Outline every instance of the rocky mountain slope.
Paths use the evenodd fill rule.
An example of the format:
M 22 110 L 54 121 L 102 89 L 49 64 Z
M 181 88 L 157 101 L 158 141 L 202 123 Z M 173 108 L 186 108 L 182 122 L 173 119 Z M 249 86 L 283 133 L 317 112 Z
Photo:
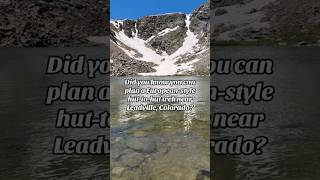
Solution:
M 212 31 L 211 38 L 217 43 L 259 43 L 264 44 L 268 43 L 289 44 L 310 44 L 319 43 L 320 35 L 320 1 L 308 0 L 225 0 L 218 3 L 211 2 L 211 15 Z
M 109 12 L 109 4 L 103 0 L 36 0 L 0 0 L 0 47 L 10 47 L 21 46 L 25 47 L 70 46 L 79 46 L 90 45 L 89 41 L 85 38 L 89 36 L 101 36 L 106 35 L 106 30 L 108 26 Z
M 207 74 L 209 70 L 209 24 L 210 22 L 209 3 L 203 5 L 189 14 L 175 13 L 169 14 L 155 15 L 143 17 L 137 20 L 115 20 L 111 21 L 111 52 L 112 74 L 116 76 L 135 75 L 165 75 L 188 74 Z

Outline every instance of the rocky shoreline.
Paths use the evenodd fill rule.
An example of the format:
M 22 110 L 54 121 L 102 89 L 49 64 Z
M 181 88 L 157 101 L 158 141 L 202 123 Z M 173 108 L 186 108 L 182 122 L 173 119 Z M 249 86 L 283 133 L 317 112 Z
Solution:
M 0 47 L 68 47 L 91 46 L 95 46 L 96 44 L 89 41 L 86 37 L 93 36 L 102 36 L 106 35 L 108 31 L 109 5 L 106 1 L 100 0 L 79 0 L 75 1 L 63 0 L 51 1 L 53 0 L 39 0 L 41 1 L 26 0 L 22 1 L 18 0 L 5 0 L 0 2 Z
M 112 143 L 114 153 L 111 153 L 111 159 L 113 162 L 111 172 L 112 179 L 140 179 L 142 178 L 159 180 L 162 179 L 175 179 L 198 180 L 206 180 L 210 179 L 210 173 L 208 169 L 209 165 L 209 159 L 203 157 L 197 154 L 199 160 L 193 164 L 198 168 L 194 168 L 190 171 L 183 170 L 183 167 L 177 167 L 179 170 L 173 172 L 170 166 L 163 166 L 173 164 L 178 162 L 172 162 L 176 155 L 177 151 L 185 155 L 190 152 L 184 152 L 180 146 L 179 148 L 179 143 L 183 143 L 177 139 L 173 142 L 166 141 L 166 138 L 160 138 L 153 135 L 147 136 L 144 131 L 136 131 L 131 137 L 117 137 Z M 161 172 L 155 171 L 153 168 L 161 170 Z M 158 177 L 160 173 L 163 177 Z M 181 173 L 185 171 L 185 175 Z M 166 172 L 166 174 L 161 173 Z

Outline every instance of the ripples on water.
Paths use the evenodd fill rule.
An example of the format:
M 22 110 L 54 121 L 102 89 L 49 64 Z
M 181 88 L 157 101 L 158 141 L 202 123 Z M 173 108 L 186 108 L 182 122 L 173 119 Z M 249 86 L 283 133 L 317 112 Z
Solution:
M 70 48 L 66 49 L 48 48 L 39 49 L 21 48 L 10 49 L 6 48 L 0 50 L 0 142 L 0 179 L 93 179 L 108 179 L 109 175 L 108 171 L 109 167 L 109 155 L 101 156 L 52 155 L 53 142 L 55 136 L 63 136 L 76 139 L 85 138 L 95 139 L 97 135 L 104 135 L 109 136 L 109 131 L 105 129 L 54 129 L 56 116 L 59 108 L 65 108 L 69 111 L 84 111 L 93 110 L 97 112 L 101 112 L 108 109 L 108 104 L 104 102 L 98 102 L 66 103 L 56 102 L 51 106 L 44 106 L 47 87 L 50 85 L 58 85 L 63 81 L 69 81 L 77 85 L 87 84 L 88 85 L 102 86 L 108 84 L 108 79 L 105 77 L 97 77 L 94 81 L 82 76 L 45 75 L 45 71 L 48 55 L 63 55 L 66 53 L 70 53 L 74 55 L 85 54 L 94 58 L 105 57 L 106 48 Z
M 132 112 L 126 111 L 127 101 L 127 96 L 119 94 L 124 91 L 124 78 L 112 78 L 111 100 L 111 115 L 112 119 L 111 142 L 112 142 L 111 159 L 112 169 L 125 169 L 122 175 L 117 174 L 112 176 L 112 179 L 145 179 L 160 180 L 167 179 L 173 180 L 177 179 L 192 180 L 204 178 L 209 179 L 209 159 L 210 155 L 209 144 L 209 77 L 165 77 L 166 80 L 186 79 L 190 80 L 194 78 L 197 82 L 197 92 L 194 96 L 194 102 L 196 107 L 191 111 L 185 111 L 137 112 L 139 111 Z M 165 88 L 158 85 L 157 88 Z M 136 145 L 130 145 L 131 141 Z M 143 78 L 148 80 L 148 77 Z M 187 86 L 182 87 L 187 88 Z
M 215 59 L 224 58 L 232 58 L 235 60 L 239 58 L 270 58 L 274 60 L 275 66 L 275 72 L 273 75 L 255 76 L 249 76 L 245 75 L 241 76 L 230 75 L 226 76 L 213 76 L 214 84 L 223 87 L 233 84 L 239 84 L 244 83 L 249 85 L 262 80 L 267 84 L 275 86 L 276 90 L 274 101 L 264 103 L 258 102 L 246 107 L 238 103 L 228 103 L 220 101 L 212 104 L 212 111 L 240 112 L 266 112 L 267 118 L 258 129 L 243 130 L 237 129 L 220 130 L 212 129 L 212 137 L 233 137 L 243 133 L 247 137 L 265 136 L 269 137 L 270 143 L 266 146 L 262 155 L 258 156 L 212 156 L 211 163 L 215 175 L 215 179 L 230 180 L 242 180 L 246 179 L 258 180 L 263 179 L 296 180 L 319 179 L 320 175 L 318 170 L 320 167 L 320 148 L 319 141 L 320 135 L 319 131 L 320 124 L 319 97 L 318 93 L 320 89 L 319 77 L 320 73 L 319 48 L 307 47 L 308 48 L 296 47 L 283 48 L 275 47 L 215 47 L 213 56 Z
M 266 112 L 267 119 L 258 130 L 228 130 L 222 131 L 212 130 L 213 137 L 232 136 L 244 133 L 248 138 L 260 135 L 268 136 L 271 142 L 266 146 L 264 155 L 258 156 L 212 156 L 211 166 L 217 180 L 270 180 L 313 180 L 320 179 L 320 163 L 319 129 L 320 125 L 319 114 L 319 48 L 226 47 L 222 48 L 216 47 L 214 51 L 216 57 L 258 57 L 273 58 L 275 62 L 275 74 L 270 76 L 218 76 L 214 78 L 216 84 L 223 86 L 229 84 L 248 83 L 263 80 L 276 87 L 276 95 L 273 102 L 265 103 L 256 103 L 250 106 L 250 110 L 258 112 Z M 1 49 L 0 72 L 0 179 L 88 179 L 94 177 L 98 179 L 109 179 L 109 156 L 51 156 L 53 137 L 57 135 L 64 135 L 68 137 L 92 137 L 103 134 L 110 134 L 107 130 L 100 129 L 82 130 L 58 130 L 53 128 L 58 107 L 63 107 L 76 111 L 92 109 L 103 111 L 108 108 L 108 104 L 95 102 L 89 103 L 57 103 L 52 106 L 43 106 L 47 85 L 58 84 L 63 80 L 68 80 L 81 83 L 92 83 L 98 86 L 107 83 L 107 78 L 103 77 L 93 81 L 80 76 L 67 77 L 63 76 L 45 76 L 44 72 L 48 55 L 70 53 L 78 54 L 88 53 L 91 57 L 104 56 L 106 50 L 98 48 L 86 49 L 35 49 Z M 153 166 L 143 168 L 134 175 L 138 175 L 148 172 L 147 177 L 156 174 L 160 178 L 168 172 L 195 173 L 187 170 L 208 166 L 207 158 L 208 154 L 205 144 L 209 145 L 208 125 L 205 120 L 209 115 L 201 111 L 192 115 L 182 113 L 157 115 L 159 119 L 167 119 L 167 121 L 150 120 L 147 115 L 132 115 L 124 113 L 122 108 L 116 108 L 117 104 L 113 109 L 124 117 L 134 119 L 118 124 L 111 130 L 120 136 L 141 136 L 146 135 L 160 143 L 159 153 L 154 156 L 150 156 Z M 248 111 L 248 109 L 237 103 L 230 103 L 219 102 L 212 104 L 212 111 Z M 183 116 L 190 117 L 198 117 L 174 123 L 169 119 L 173 118 L 187 119 Z M 114 96 L 113 100 L 119 99 L 119 104 L 123 104 L 120 96 Z M 180 166 L 173 166 L 181 161 L 187 163 Z M 152 157 L 156 159 L 161 161 L 152 161 Z M 207 103 L 203 106 L 209 107 Z

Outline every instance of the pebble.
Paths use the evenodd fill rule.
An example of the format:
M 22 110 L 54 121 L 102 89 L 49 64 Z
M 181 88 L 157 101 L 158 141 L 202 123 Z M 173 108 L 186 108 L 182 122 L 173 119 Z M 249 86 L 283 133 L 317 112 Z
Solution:
M 112 176 L 119 177 L 121 177 L 123 174 L 125 170 L 125 168 L 123 167 L 117 167 L 113 168 L 111 172 Z

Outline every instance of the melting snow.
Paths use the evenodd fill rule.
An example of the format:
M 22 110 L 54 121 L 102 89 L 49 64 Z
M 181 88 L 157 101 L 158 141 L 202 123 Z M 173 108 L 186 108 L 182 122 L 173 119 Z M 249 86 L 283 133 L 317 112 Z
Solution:
M 172 28 L 167 28 L 162 31 L 158 33 L 158 36 L 163 36 L 169 33 L 178 29 L 179 27 L 178 25 L 177 27 L 170 29 Z
M 145 41 L 145 40 L 138 38 L 137 31 L 131 39 L 125 35 L 123 31 L 121 31 L 116 35 L 118 40 L 122 42 L 127 46 L 135 50 L 144 56 L 139 58 L 135 57 L 136 53 L 125 48 L 119 47 L 131 57 L 139 60 L 156 63 L 155 64 L 159 65 L 154 67 L 157 71 L 153 73 L 140 73 L 140 75 L 172 75 L 176 74 L 179 70 L 184 69 L 190 69 L 192 63 L 198 61 L 198 59 L 193 60 L 180 66 L 176 65 L 175 63 L 182 55 L 194 53 L 194 46 L 196 46 L 198 42 L 197 36 L 192 32 L 191 32 L 189 27 L 190 25 L 190 15 L 187 15 L 186 21 L 186 25 L 188 29 L 186 34 L 187 35 L 182 46 L 174 53 L 170 55 L 163 53 L 163 55 L 157 54 L 155 50 L 145 44 L 149 41 L 154 37 L 152 37 Z M 168 28 L 157 34 L 160 36 L 162 36 L 177 29 L 178 26 L 172 29 Z

